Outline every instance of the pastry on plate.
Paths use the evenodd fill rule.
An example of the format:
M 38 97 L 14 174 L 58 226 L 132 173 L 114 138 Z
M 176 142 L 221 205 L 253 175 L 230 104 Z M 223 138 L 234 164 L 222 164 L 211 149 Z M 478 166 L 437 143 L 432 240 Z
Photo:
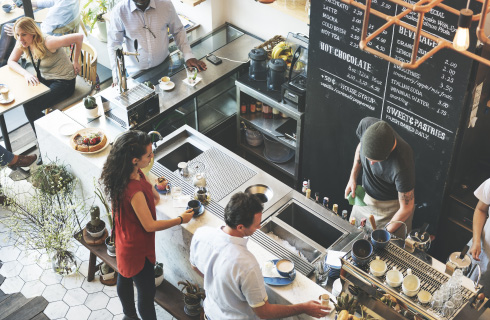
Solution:
M 94 152 L 99 150 L 103 148 L 107 143 L 107 138 L 105 134 L 101 132 L 95 132 L 97 133 L 83 134 L 83 135 L 79 133 L 75 134 L 71 140 L 71 144 L 74 149 L 78 151 L 85 152 Z
M 156 186 L 157 189 L 162 191 L 167 189 L 166 188 L 167 186 L 169 181 L 164 177 L 163 176 L 158 178 Z

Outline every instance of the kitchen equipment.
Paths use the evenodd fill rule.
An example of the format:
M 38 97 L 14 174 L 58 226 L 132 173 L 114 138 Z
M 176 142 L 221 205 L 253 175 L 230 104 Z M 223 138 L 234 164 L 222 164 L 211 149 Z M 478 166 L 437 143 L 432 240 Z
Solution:
M 251 146 L 255 147 L 260 146 L 263 142 L 263 137 L 260 131 L 250 128 L 246 128 L 245 131 L 245 136 L 247 143 Z
M 206 205 L 210 203 L 211 198 L 210 194 L 207 188 L 205 187 L 197 187 L 194 192 L 194 199 L 199 200 L 202 204 Z
M 267 73 L 267 90 L 272 91 L 281 91 L 281 86 L 286 80 L 285 76 L 286 66 L 287 68 L 286 62 L 282 59 L 271 59 L 268 64 Z
M 446 271 L 447 273 L 452 275 L 453 273 L 456 269 L 460 269 L 463 271 L 463 275 L 467 276 L 469 273 L 471 269 L 471 259 L 469 255 L 467 255 L 467 251 L 469 250 L 469 246 L 465 244 L 465 246 L 461 252 L 454 252 L 449 255 L 448 260 L 446 264 Z
M 202 173 L 197 173 L 194 177 L 192 182 L 195 187 L 205 187 L 206 185 L 206 179 Z
M 364 239 L 360 239 L 355 241 L 352 247 L 352 257 L 354 261 L 357 265 L 365 265 L 368 263 L 373 251 L 373 247 L 370 242 Z
M 266 81 L 267 77 L 267 55 L 266 51 L 262 48 L 253 48 L 249 53 L 250 62 L 249 73 L 249 79 L 257 81 Z
M 307 75 L 308 53 L 309 40 L 307 36 L 300 34 L 289 33 L 286 42 L 290 46 L 292 51 L 294 54 L 291 63 L 288 81 L 282 85 L 281 91 L 281 95 L 283 103 L 290 105 L 298 109 L 298 111 L 305 112 L 306 96 L 306 83 Z M 293 58 L 298 51 L 298 57 L 295 59 Z
M 265 145 L 264 151 L 264 155 L 266 159 L 275 163 L 284 163 L 288 161 L 293 158 L 295 154 L 294 150 L 289 148 L 281 143 L 271 138 L 266 135 L 263 136 Z
M 430 248 L 431 243 L 430 234 L 426 231 L 429 225 L 428 223 L 424 223 L 420 229 L 413 229 L 409 234 L 407 238 L 406 243 L 408 246 L 414 247 L 425 252 Z
M 268 200 L 272 199 L 273 193 L 272 189 L 265 185 L 259 184 L 255 185 L 253 185 L 248 187 L 245 189 L 245 193 L 252 194 L 256 195 L 261 201 L 262 203 L 266 203 Z

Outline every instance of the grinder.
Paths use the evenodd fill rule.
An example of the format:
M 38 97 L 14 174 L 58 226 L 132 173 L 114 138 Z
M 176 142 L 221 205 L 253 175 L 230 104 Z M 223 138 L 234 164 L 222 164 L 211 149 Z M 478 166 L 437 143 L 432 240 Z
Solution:
M 290 105 L 298 109 L 298 111 L 304 112 L 305 108 L 306 94 L 306 77 L 301 74 L 298 75 L 292 79 L 292 72 L 301 54 L 302 47 L 298 46 L 293 56 L 290 68 L 289 74 L 288 81 L 282 84 L 281 95 L 283 99 L 283 103 Z

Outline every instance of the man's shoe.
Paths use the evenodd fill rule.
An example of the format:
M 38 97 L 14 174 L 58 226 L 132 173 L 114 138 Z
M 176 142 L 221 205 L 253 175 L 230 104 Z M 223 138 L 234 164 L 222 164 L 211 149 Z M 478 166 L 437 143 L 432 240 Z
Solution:
M 10 165 L 10 163 L 8 166 L 10 169 L 15 170 L 20 167 L 27 167 L 29 166 L 36 161 L 37 157 L 37 155 L 35 154 L 33 155 L 19 155 L 17 161 L 13 164 Z

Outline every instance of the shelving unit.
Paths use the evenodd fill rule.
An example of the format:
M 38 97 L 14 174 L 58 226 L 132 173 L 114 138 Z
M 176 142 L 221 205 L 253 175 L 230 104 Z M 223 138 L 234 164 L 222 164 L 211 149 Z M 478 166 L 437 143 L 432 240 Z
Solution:
M 300 176 L 301 143 L 302 125 L 304 117 L 304 113 L 299 111 L 293 107 L 278 101 L 280 98 L 280 93 L 274 92 L 268 92 L 265 88 L 265 83 L 248 81 L 248 74 L 244 74 L 236 81 L 237 121 L 237 146 L 247 155 L 251 155 L 259 159 L 267 165 L 284 173 L 293 180 L 293 188 L 298 187 Z M 264 135 L 295 151 L 294 157 L 290 160 L 284 163 L 276 163 L 269 160 L 264 156 L 265 142 L 259 146 L 255 147 L 249 145 L 246 141 L 244 133 L 242 133 L 240 123 L 243 121 L 247 127 L 251 127 L 259 131 Z M 240 114 L 241 96 L 246 95 L 254 99 L 279 110 L 282 113 L 286 114 L 289 118 L 273 119 L 264 119 L 262 113 L 254 113 Z M 285 133 L 292 136 L 292 132 L 296 134 L 296 141 L 287 137 Z

